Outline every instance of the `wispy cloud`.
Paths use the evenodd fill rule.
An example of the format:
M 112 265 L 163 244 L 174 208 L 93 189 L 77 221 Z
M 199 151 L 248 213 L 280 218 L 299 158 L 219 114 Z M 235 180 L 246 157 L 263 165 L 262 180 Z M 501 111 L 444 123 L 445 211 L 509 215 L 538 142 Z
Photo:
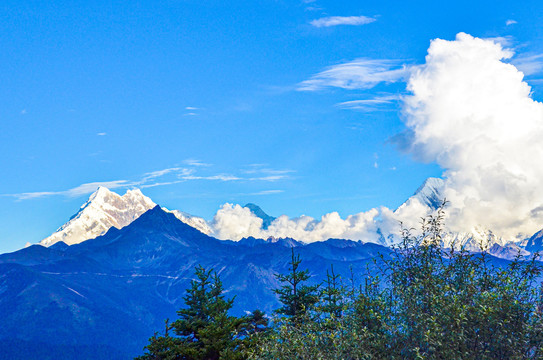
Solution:
M 58 195 L 69 197 L 77 197 L 83 195 L 89 194 L 95 191 L 98 187 L 103 186 L 112 189 L 133 186 L 134 184 L 127 180 L 114 180 L 116 181 L 96 182 L 86 183 L 70 189 L 62 191 L 29 192 L 23 193 L 3 195 L 6 196 L 11 196 L 16 198 L 19 200 L 24 200 L 40 198 Z
M 54 196 L 63 196 L 73 198 L 92 193 L 101 186 L 111 189 L 140 187 L 141 188 L 146 188 L 176 184 L 188 181 L 193 181 L 202 180 L 228 182 L 240 181 L 273 182 L 289 178 L 290 170 L 260 169 L 254 173 L 262 176 L 240 176 L 226 173 L 210 174 L 208 168 L 212 166 L 199 160 L 192 159 L 188 159 L 183 162 L 191 167 L 172 167 L 145 173 L 135 180 L 119 180 L 85 183 L 69 189 L 60 191 L 51 191 L 29 192 L 10 194 L 2 194 L 0 196 L 16 198 L 18 200 L 25 200 L 42 198 Z M 202 174 L 197 173 L 197 169 L 206 171 Z
M 27 114 L 27 110 L 26 109 L 22 109 L 24 110 L 21 110 L 20 114 L 23 115 Z
M 509 25 L 517 24 L 517 21 L 516 21 L 512 19 L 508 19 L 506 22 L 506 26 L 511 26 Z
M 254 177 L 246 178 L 246 180 L 253 181 L 275 181 L 287 179 L 291 177 L 290 174 L 294 173 L 294 170 L 286 169 L 273 169 L 268 167 L 267 164 L 250 164 L 247 169 L 240 170 L 244 173 L 252 175 Z
M 369 89 L 380 83 L 392 83 L 406 79 L 410 72 L 410 68 L 404 65 L 399 60 L 378 59 L 380 60 L 363 58 L 333 66 L 315 75 L 310 79 L 300 83 L 297 90 L 302 91 L 317 91 L 329 87 L 334 87 L 346 89 Z
M 105 136 L 108 134 L 105 132 L 101 132 L 96 134 L 98 136 Z
M 116 181 L 96 182 L 86 183 L 65 191 L 65 195 L 69 197 L 76 197 L 88 194 L 94 192 L 97 188 L 101 186 L 109 188 L 109 189 L 122 188 L 136 185 L 136 183 L 131 182 L 127 180 L 114 180 Z
M 202 176 L 190 175 L 182 176 L 180 177 L 184 180 L 210 180 L 229 181 L 233 181 L 242 180 L 242 178 L 233 175 L 227 174 L 217 174 L 219 175 Z
M 254 181 L 268 181 L 272 182 L 282 180 L 289 178 L 289 176 L 287 175 L 268 175 L 270 176 L 265 176 L 248 178 L 245 180 Z
M 190 166 L 199 167 L 208 167 L 212 166 L 212 164 L 206 163 L 196 159 L 187 159 L 183 161 L 183 163 Z
M 188 112 L 190 113 L 185 113 L 184 116 L 196 116 L 199 114 L 192 112 Z
M 317 28 L 324 27 L 328 27 L 342 25 L 355 25 L 355 26 L 368 24 L 376 21 L 376 19 L 371 17 L 363 16 L 332 16 L 330 17 L 325 17 L 311 21 L 310 24 Z
M 343 102 L 336 104 L 338 108 L 366 112 L 374 111 L 385 110 L 387 105 L 389 105 L 400 99 L 398 95 L 386 95 L 368 99 L 355 100 Z
M 261 174 L 278 175 L 282 175 L 291 173 L 295 172 L 293 170 L 285 169 L 271 169 L 267 167 L 264 167 L 267 165 L 261 164 L 252 164 L 254 165 L 250 165 L 248 169 L 243 169 L 242 172 L 246 174 Z
M 273 189 L 275 190 L 265 190 L 253 193 L 247 194 L 248 195 L 254 196 L 269 195 L 277 194 L 282 193 L 285 191 L 283 190 Z
M 543 54 L 537 54 L 533 55 L 522 55 L 514 58 L 511 62 L 516 68 L 523 72 L 527 76 L 541 73 L 543 69 Z
M 185 109 L 188 110 L 197 110 L 200 108 L 190 106 L 186 106 Z
M 183 175 L 188 175 L 193 172 L 191 171 L 193 170 L 183 168 L 175 167 L 171 168 L 169 168 L 156 171 L 150 172 L 144 174 L 142 180 L 139 182 L 143 183 L 161 177 L 168 174 L 175 173 Z
M 485 40 L 489 40 L 499 44 L 503 47 L 505 48 L 509 48 L 513 45 L 514 41 L 515 40 L 513 36 L 509 35 L 505 36 L 501 36 L 482 38 Z
M 185 180 L 178 180 L 176 181 L 157 182 L 154 183 L 146 184 L 139 185 L 140 188 L 148 188 L 162 186 L 177 184 L 182 182 Z

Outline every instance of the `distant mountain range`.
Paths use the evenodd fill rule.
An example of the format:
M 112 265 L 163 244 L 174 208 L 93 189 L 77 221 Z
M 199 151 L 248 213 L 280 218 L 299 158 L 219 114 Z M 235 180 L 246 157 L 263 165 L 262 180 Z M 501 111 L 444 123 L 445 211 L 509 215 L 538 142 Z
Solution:
M 71 219 L 50 236 L 40 242 L 41 245 L 50 246 L 60 241 L 70 245 L 82 242 L 104 234 L 112 227 L 119 229 L 129 224 L 146 211 L 156 206 L 152 200 L 144 195 L 137 189 L 128 191 L 122 197 L 104 187 L 100 187 Z M 507 240 L 495 235 L 492 231 L 479 228 L 474 228 L 467 232 L 445 232 L 443 239 L 443 247 L 462 246 L 471 251 L 479 251 L 482 246 L 488 248 L 493 255 L 507 259 L 511 259 L 518 254 L 525 255 L 543 249 L 542 244 L 526 246 L 528 239 L 523 242 L 516 240 Z M 403 208 L 411 206 L 413 202 L 417 202 L 426 207 L 428 213 L 434 211 L 441 205 L 443 198 L 444 180 L 437 178 L 428 178 L 406 202 L 399 206 L 395 213 L 399 213 Z M 216 236 L 213 222 L 209 222 L 202 218 L 177 210 L 162 209 L 172 213 L 181 221 L 207 235 Z M 250 203 L 243 206 L 262 221 L 261 229 L 265 230 L 275 222 L 276 218 L 265 213 L 258 205 Z M 379 235 L 377 243 L 387 246 L 399 240 L 393 235 Z M 352 239 L 353 240 L 374 241 L 374 239 Z
M 40 243 L 12 253 L 0 255 L 0 359 L 128 359 L 140 354 L 149 337 L 163 328 L 164 318 L 176 319 L 176 310 L 183 306 L 183 298 L 193 276 L 194 267 L 199 264 L 216 270 L 223 280 L 227 296 L 236 296 L 233 312 L 239 315 L 258 308 L 269 313 L 280 305 L 272 289 L 279 287 L 275 274 L 287 272 L 292 248 L 301 255 L 303 267 L 310 271 L 314 284 L 322 281 L 331 265 L 346 282 L 352 272 L 360 283 L 368 272 L 375 274 L 379 271 L 381 256 L 388 259 L 391 249 L 383 245 L 395 239 L 382 237 L 382 244 L 338 239 L 308 243 L 289 238 L 244 238 L 238 241 L 220 240 L 214 237 L 214 223 L 177 210 L 161 208 L 138 190 L 131 190 L 121 196 L 101 186 L 69 221 Z M 443 240 L 444 247 L 457 243 L 477 252 L 480 241 L 486 241 L 494 264 L 504 264 L 518 254 L 525 255 L 543 250 L 543 230 L 526 239 L 523 244 L 504 241 L 490 232 L 475 230 L 465 233 L 445 233 Z M 396 212 L 413 202 L 421 203 L 431 212 L 441 204 L 443 184 L 441 179 L 429 178 Z M 244 207 L 261 220 L 263 229 L 273 226 L 275 219 L 253 203 Z
M 0 255 L 0 354 L 12 354 L 9 349 L 14 346 L 26 346 L 30 354 L 41 354 L 33 358 L 58 358 L 60 353 L 72 353 L 77 349 L 79 359 L 99 357 L 91 350 L 95 347 L 102 349 L 104 359 L 129 358 L 140 353 L 148 338 L 156 331 L 162 329 L 164 319 L 177 317 L 175 311 L 182 307 L 184 293 L 193 277 L 194 267 L 199 264 L 216 270 L 222 278 L 228 296 L 237 296 L 233 312 L 240 314 L 259 308 L 269 313 L 279 305 L 271 290 L 279 286 L 274 274 L 287 272 L 291 246 L 302 256 L 304 267 L 310 270 L 313 282 L 321 282 L 330 266 L 347 280 L 351 267 L 360 282 L 367 266 L 377 272 L 373 261 L 379 253 L 388 255 L 389 249 L 380 245 L 342 240 L 332 240 L 305 245 L 292 239 L 268 240 L 249 238 L 237 242 L 217 240 L 180 221 L 175 215 L 156 206 L 122 229 L 112 228 L 105 234 L 94 239 L 69 246 L 60 241 L 49 247 L 34 245 L 13 253 Z M 39 353 L 42 347 L 48 351 Z
M 15 252 L 0 255 L 0 359 L 128 359 L 140 354 L 149 337 L 163 328 L 164 318 L 176 319 L 176 310 L 183 306 L 183 298 L 193 276 L 194 267 L 199 264 L 216 270 L 223 280 L 227 296 L 236 296 L 233 312 L 239 315 L 258 308 L 269 313 L 280 305 L 272 289 L 279 287 L 275 274 L 287 272 L 291 249 L 302 256 L 302 266 L 312 273 L 311 281 L 317 283 L 323 280 L 330 265 L 346 282 L 352 271 L 357 282 L 362 282 L 368 271 L 374 274 L 379 272 L 381 256 L 387 259 L 391 250 L 382 244 L 340 239 L 330 239 L 309 244 L 290 238 L 244 238 L 238 241 L 220 240 L 213 237 L 213 223 L 180 211 L 161 208 L 137 189 L 120 196 L 103 187 L 98 189 L 72 218 L 56 232 L 41 242 Z M 525 241 L 526 245 L 504 242 L 488 231 L 445 234 L 443 246 L 457 241 L 471 248 L 482 239 L 488 239 L 493 264 L 504 264 L 518 253 L 525 255 L 543 250 L 543 230 Z M 439 179 L 428 179 L 406 203 L 417 201 L 432 210 L 440 205 L 443 182 Z M 253 203 L 244 207 L 261 219 L 263 228 L 271 226 L 276 220 Z

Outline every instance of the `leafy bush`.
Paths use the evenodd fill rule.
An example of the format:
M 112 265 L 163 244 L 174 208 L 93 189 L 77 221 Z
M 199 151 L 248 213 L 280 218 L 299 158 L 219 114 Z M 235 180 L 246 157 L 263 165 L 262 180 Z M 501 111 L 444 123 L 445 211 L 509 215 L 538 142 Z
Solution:
M 394 248 L 390 258 L 382 256 L 376 261 L 382 268 L 381 276 L 367 276 L 360 287 L 331 286 L 331 274 L 321 288 L 321 304 L 295 323 L 277 317 L 268 335 L 259 337 L 259 351 L 250 355 L 256 359 L 543 359 L 543 303 L 541 288 L 536 285 L 542 269 L 535 257 L 526 262 L 519 256 L 504 267 L 493 266 L 486 251 L 475 254 L 462 249 L 445 251 L 441 246 L 443 205 L 436 214 L 423 220 L 421 236 L 414 236 L 408 229 L 402 230 L 402 242 Z
M 292 251 L 289 273 L 276 275 L 283 285 L 274 290 L 282 304 L 268 329 L 265 315 L 257 310 L 250 316 L 238 318 L 227 315 L 234 299 L 226 300 L 222 294 L 222 283 L 217 275 L 200 267 L 196 268 L 196 278 L 184 299 L 188 308 L 178 311 L 180 319 L 171 324 L 167 322 L 164 335 L 155 334 L 150 340 L 146 354 L 138 359 L 267 359 L 271 360 L 362 359 L 543 359 L 543 292 L 538 283 L 542 268 L 535 255 L 530 261 L 519 257 L 503 266 L 493 266 L 487 251 L 476 254 L 460 249 L 444 250 L 441 246 L 443 205 L 436 214 L 423 220 L 421 235 L 415 236 L 407 229 L 402 230 L 402 241 L 392 249 L 392 255 L 374 260 L 381 269 L 380 275 L 366 275 L 358 286 L 353 273 L 347 286 L 331 267 L 325 281 L 319 286 L 308 285 L 309 273 L 300 268 L 301 259 Z

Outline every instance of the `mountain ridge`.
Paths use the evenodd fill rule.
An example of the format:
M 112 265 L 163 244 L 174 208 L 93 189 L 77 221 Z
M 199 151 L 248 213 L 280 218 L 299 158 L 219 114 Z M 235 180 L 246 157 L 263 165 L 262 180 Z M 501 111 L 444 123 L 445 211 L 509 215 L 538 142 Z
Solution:
M 385 256 L 390 250 L 379 245 L 343 240 L 306 244 L 287 239 L 237 242 L 220 240 L 206 235 L 186 224 L 157 205 L 143 214 L 130 224 L 120 229 L 112 228 L 104 234 L 93 239 L 69 246 L 58 245 L 49 247 L 36 245 L 11 253 L 0 255 L 0 317 L 3 325 L 0 329 L 0 353 L 3 345 L 23 341 L 46 342 L 50 349 L 97 344 L 114 349 L 127 359 L 139 354 L 150 336 L 163 326 L 163 319 L 175 317 L 176 311 L 183 306 L 185 292 L 194 276 L 194 266 L 199 265 L 216 270 L 221 277 L 228 297 L 237 296 L 233 312 L 239 314 L 259 308 L 269 313 L 278 306 L 277 296 L 270 290 L 279 286 L 275 273 L 287 273 L 292 250 L 288 244 L 296 244 L 295 251 L 301 255 L 304 267 L 309 269 L 312 275 L 311 282 L 318 283 L 326 277 L 326 269 L 333 265 L 334 271 L 347 277 L 351 268 L 358 274 L 363 274 L 367 266 L 375 267 L 373 260 L 377 246 Z

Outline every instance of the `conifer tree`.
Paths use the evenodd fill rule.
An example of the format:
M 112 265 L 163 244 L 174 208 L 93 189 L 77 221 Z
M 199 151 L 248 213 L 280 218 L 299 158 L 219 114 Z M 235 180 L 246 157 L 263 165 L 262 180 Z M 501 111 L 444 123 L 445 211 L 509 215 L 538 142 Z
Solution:
M 295 254 L 292 247 L 291 259 L 288 274 L 275 274 L 276 278 L 283 284 L 280 288 L 272 290 L 277 294 L 282 305 L 276 312 L 294 319 L 298 319 L 302 316 L 317 303 L 318 299 L 317 292 L 319 285 L 307 285 L 307 281 L 310 279 L 309 270 L 299 270 L 301 261 L 300 256 Z
M 223 294 L 223 285 L 218 275 L 212 270 L 207 270 L 198 265 L 195 269 L 197 279 L 192 281 L 184 299 L 186 307 L 178 311 L 179 319 L 172 324 L 166 323 L 166 328 L 163 336 L 154 335 L 146 347 L 147 353 L 137 359 L 142 360 L 160 359 L 169 360 L 211 360 L 226 359 L 233 360 L 246 358 L 245 353 L 252 347 L 251 334 L 263 331 L 267 328 L 267 319 L 263 312 L 256 310 L 251 315 L 240 317 L 229 316 L 228 312 L 233 306 L 234 299 L 226 299 Z M 171 331 L 175 332 L 175 336 L 170 335 Z
M 179 339 L 174 337 L 170 336 L 170 331 L 173 327 L 168 318 L 165 322 L 165 327 L 164 334 L 160 336 L 157 331 L 149 340 L 149 344 L 145 348 L 148 352 L 142 356 L 136 358 L 136 360 L 173 360 L 178 359 L 177 354 L 177 349 L 176 349 L 179 344 Z
M 332 264 L 330 268 L 331 269 L 327 270 L 326 278 L 322 284 L 322 287 L 320 292 L 321 304 L 318 310 L 328 317 L 332 316 L 336 318 L 340 318 L 345 306 L 344 301 L 345 295 L 345 290 L 342 285 L 340 275 L 335 273 L 334 269 Z

